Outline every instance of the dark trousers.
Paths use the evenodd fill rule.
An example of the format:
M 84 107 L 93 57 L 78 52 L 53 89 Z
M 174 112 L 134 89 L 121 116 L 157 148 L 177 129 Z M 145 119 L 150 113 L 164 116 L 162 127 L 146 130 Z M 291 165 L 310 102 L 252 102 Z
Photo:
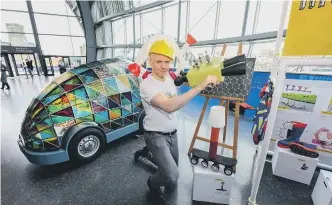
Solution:
M 178 157 L 179 159 L 177 134 L 171 135 L 172 136 L 167 136 L 155 133 L 145 133 L 144 136 L 145 141 L 148 148 L 152 154 L 153 158 L 153 162 L 158 166 L 158 170 L 155 174 L 151 176 L 151 186 L 155 188 L 162 186 L 167 187 L 171 187 L 176 185 L 179 176 L 178 165 Z
M 8 83 L 9 82 L 2 82 L 2 86 L 1 89 L 5 89 L 4 88 L 6 85 L 7 89 L 10 89 L 10 87 Z

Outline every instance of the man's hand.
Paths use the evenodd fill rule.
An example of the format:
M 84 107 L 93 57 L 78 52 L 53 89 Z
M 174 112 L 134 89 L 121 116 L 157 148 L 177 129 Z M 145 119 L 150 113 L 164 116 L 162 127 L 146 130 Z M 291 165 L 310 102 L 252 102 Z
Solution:
M 217 77 L 212 75 L 208 75 L 202 83 L 201 81 L 201 84 L 197 86 L 197 89 L 201 91 L 203 91 L 208 85 L 217 86 L 215 85 L 220 84 L 220 81 L 219 83 Z

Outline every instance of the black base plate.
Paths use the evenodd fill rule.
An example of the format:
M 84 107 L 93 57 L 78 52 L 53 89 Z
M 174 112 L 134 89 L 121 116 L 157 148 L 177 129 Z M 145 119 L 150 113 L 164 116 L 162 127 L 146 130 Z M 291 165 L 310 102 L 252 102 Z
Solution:
M 232 158 L 226 157 L 219 155 L 216 156 L 216 159 L 210 159 L 208 155 L 209 155 L 209 153 L 205 151 L 194 148 L 191 153 L 192 153 L 193 156 L 200 158 L 217 163 L 218 164 L 222 164 L 222 165 L 231 167 L 237 164 L 237 160 Z

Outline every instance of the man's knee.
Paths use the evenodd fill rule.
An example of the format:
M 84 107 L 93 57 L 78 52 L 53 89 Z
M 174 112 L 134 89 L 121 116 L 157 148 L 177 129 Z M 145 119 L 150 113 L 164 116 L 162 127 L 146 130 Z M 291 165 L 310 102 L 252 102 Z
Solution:
M 176 170 L 173 170 L 169 173 L 168 173 L 166 177 L 167 177 L 166 182 L 168 186 L 172 186 L 176 185 L 179 177 L 179 173 L 178 169 L 174 169 Z

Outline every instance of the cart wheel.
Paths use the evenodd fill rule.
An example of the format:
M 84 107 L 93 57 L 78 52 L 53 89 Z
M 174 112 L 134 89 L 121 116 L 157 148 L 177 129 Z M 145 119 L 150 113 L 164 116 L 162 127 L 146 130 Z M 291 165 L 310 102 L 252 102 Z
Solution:
M 227 176 L 229 176 L 233 174 L 233 172 L 232 168 L 228 167 L 225 167 L 224 172 Z
M 203 160 L 201 163 L 201 165 L 203 168 L 207 168 L 208 166 L 208 161 L 207 160 Z
M 194 166 L 195 165 L 198 163 L 198 158 L 194 156 L 192 156 L 191 158 L 191 162 Z
M 211 166 L 211 168 L 214 172 L 218 172 L 219 170 L 219 165 L 215 163 Z

